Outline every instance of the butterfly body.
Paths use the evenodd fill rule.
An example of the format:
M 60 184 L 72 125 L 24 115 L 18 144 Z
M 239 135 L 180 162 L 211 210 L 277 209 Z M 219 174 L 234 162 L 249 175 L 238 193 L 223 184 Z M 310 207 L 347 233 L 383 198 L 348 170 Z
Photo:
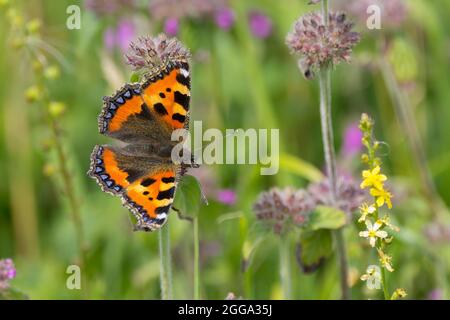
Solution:
M 123 205 L 133 213 L 137 221 L 136 230 L 152 231 L 158 229 L 165 223 L 174 198 L 177 183 L 182 171 L 182 166 L 173 162 L 171 158 L 171 150 L 177 142 L 171 141 L 172 132 L 177 129 L 189 127 L 189 112 L 190 84 L 189 67 L 186 62 L 178 62 L 164 65 L 149 76 L 143 83 L 127 84 L 110 97 L 104 97 L 104 106 L 98 120 L 100 133 L 123 142 L 122 146 L 100 145 L 95 146 L 91 156 L 91 165 L 88 174 L 95 179 L 105 192 L 121 197 Z

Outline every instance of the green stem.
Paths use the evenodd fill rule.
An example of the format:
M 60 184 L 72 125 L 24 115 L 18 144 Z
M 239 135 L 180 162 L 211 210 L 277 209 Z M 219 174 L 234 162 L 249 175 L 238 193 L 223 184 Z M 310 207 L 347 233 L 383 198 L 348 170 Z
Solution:
M 385 268 L 381 266 L 381 277 L 383 289 L 384 297 L 385 300 L 390 300 L 389 291 L 387 284 L 385 272 Z
M 381 280 L 383 289 L 384 299 L 386 300 L 390 300 L 390 298 L 388 286 L 387 282 L 386 277 L 385 269 L 381 263 L 380 262 L 379 268 L 380 266 L 381 274 Z M 377 207 L 374 213 L 374 221 L 377 221 L 379 217 L 379 210 Z M 381 249 L 382 249 L 382 244 L 381 240 L 377 240 L 378 243 Z M 374 200 L 374 204 L 376 201 L 376 197 Z M 377 251 L 377 255 L 378 257 L 378 253 Z
M 337 186 L 336 160 L 332 122 L 331 115 L 331 73 L 330 64 L 322 67 L 319 73 L 320 99 L 320 109 L 322 133 L 324 152 L 327 171 L 327 175 L 330 187 L 333 205 L 338 199 Z M 333 231 L 337 247 L 337 253 L 339 261 L 341 278 L 341 289 L 342 299 L 346 300 L 350 298 L 350 295 L 348 283 L 348 267 L 346 249 L 343 234 L 341 229 Z M 328 25 L 329 21 L 328 17 L 329 13 L 329 0 L 322 0 L 322 16 L 324 24 Z
M 337 184 L 336 163 L 336 159 L 334 147 L 334 141 L 331 114 L 331 71 L 328 67 L 324 67 L 319 73 L 320 99 L 320 108 L 323 144 L 328 179 L 333 203 L 336 203 L 337 197 Z M 346 300 L 350 298 L 349 287 L 347 282 L 348 276 L 348 267 L 345 243 L 342 230 L 334 230 L 334 236 L 337 247 L 337 253 L 339 261 L 341 278 L 341 285 L 342 299 Z
M 159 240 L 160 266 L 160 275 L 161 297 L 162 300 L 172 300 L 172 278 L 171 263 L 170 240 L 170 233 L 169 224 L 168 223 L 158 232 Z
M 200 265 L 199 244 L 199 227 L 198 218 L 197 216 L 193 218 L 194 236 L 194 299 L 199 301 L 200 297 L 200 268 L 199 263 Z
M 65 194 L 68 200 L 71 214 L 75 229 L 76 239 L 79 251 L 79 268 L 85 271 L 84 269 L 86 265 L 87 248 L 84 242 L 84 231 L 83 224 L 78 202 L 75 195 L 74 185 L 71 174 L 67 165 L 68 160 L 64 152 L 56 121 L 50 117 L 50 123 L 59 165 L 61 174 L 63 181 Z M 82 281 L 84 282 L 83 288 L 85 289 L 85 297 L 87 294 L 86 281 Z
M 290 254 L 290 245 L 289 238 L 287 236 L 280 238 L 280 246 L 279 250 L 280 258 L 280 278 L 282 286 L 283 292 L 283 298 L 287 300 L 292 299 L 291 277 Z

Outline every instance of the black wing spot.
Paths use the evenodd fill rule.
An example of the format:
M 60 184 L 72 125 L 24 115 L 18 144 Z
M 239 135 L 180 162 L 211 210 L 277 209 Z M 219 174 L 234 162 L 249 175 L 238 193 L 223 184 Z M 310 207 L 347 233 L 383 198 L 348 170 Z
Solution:
M 142 103 L 141 107 L 141 111 L 137 116 L 140 118 L 147 120 L 153 120 L 153 118 L 149 109 L 146 103 Z
M 130 183 L 132 183 L 140 178 L 143 174 L 144 173 L 140 170 L 133 170 L 129 169 L 125 171 L 128 173 L 128 177 L 127 175 L 126 180 Z
M 190 90 L 190 82 L 189 78 L 184 76 L 183 74 L 179 73 L 178 73 L 176 77 L 177 82 L 178 82 L 183 85 L 189 88 Z
M 161 115 L 167 115 L 168 113 L 166 109 L 162 103 L 155 103 L 157 104 L 153 104 L 155 105 L 153 106 L 156 112 Z
M 175 182 L 175 178 L 173 177 L 164 177 L 160 180 L 162 180 L 162 182 L 167 183 L 171 183 Z
M 151 178 L 148 178 L 144 179 L 141 183 L 142 186 L 147 187 L 154 183 L 155 181 L 156 183 L 156 180 Z
M 170 209 L 171 205 L 167 205 L 167 206 L 158 207 L 155 209 L 155 213 L 158 214 L 164 213 L 168 213 L 168 212 Z
M 189 110 L 189 101 L 190 97 L 187 95 L 180 93 L 182 92 L 176 91 L 174 93 L 174 101 L 182 106 L 186 111 Z
M 174 113 L 172 116 L 172 119 L 178 121 L 182 123 L 184 123 L 186 118 L 185 116 L 178 113 Z
M 159 96 L 164 99 L 165 97 L 166 99 L 166 95 L 162 92 L 161 93 L 160 91 Z
M 170 189 L 163 191 L 161 191 L 158 193 L 157 200 L 170 199 L 172 199 L 174 195 L 175 189 L 175 187 L 171 187 Z

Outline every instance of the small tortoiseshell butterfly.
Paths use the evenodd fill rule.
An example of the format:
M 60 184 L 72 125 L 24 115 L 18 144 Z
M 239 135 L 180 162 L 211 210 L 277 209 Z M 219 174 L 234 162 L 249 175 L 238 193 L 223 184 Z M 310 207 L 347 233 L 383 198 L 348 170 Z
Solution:
M 136 230 L 152 231 L 160 228 L 165 223 L 173 201 L 178 180 L 184 170 L 181 164 L 175 164 L 171 159 L 171 150 L 177 142 L 171 141 L 171 134 L 175 129 L 184 128 L 188 129 L 189 123 L 190 82 L 189 67 L 187 62 L 180 61 L 165 64 L 149 75 L 143 83 L 127 84 L 111 97 L 104 97 L 104 106 L 98 120 L 100 133 L 124 142 L 125 146 L 120 147 L 107 145 L 96 145 L 92 153 L 90 169 L 88 174 L 95 179 L 105 192 L 121 197 L 123 205 L 132 211 L 137 220 Z

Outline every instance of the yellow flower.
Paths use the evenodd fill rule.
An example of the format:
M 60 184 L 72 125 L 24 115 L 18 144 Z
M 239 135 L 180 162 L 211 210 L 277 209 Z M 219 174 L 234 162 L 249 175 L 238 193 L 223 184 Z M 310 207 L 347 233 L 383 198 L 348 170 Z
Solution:
M 387 180 L 386 176 L 382 174 L 380 174 L 380 170 L 381 170 L 380 166 L 376 166 L 372 171 L 368 170 L 364 170 L 362 173 L 362 177 L 364 178 L 361 184 L 360 183 L 360 188 L 363 189 L 367 187 L 371 187 L 372 186 L 377 189 L 383 189 L 383 182 Z
M 391 224 L 390 221 L 390 217 L 387 215 L 384 216 L 384 217 L 379 220 L 384 224 L 384 225 L 388 227 L 392 230 L 396 232 L 398 232 L 401 230 L 396 226 Z
M 393 272 L 394 270 L 391 264 L 392 257 L 385 254 L 382 250 L 378 249 L 377 249 L 380 259 L 380 261 L 383 267 L 387 269 L 389 272 Z
M 370 190 L 370 194 L 375 197 L 376 197 L 376 203 L 378 207 L 381 207 L 386 203 L 389 209 L 393 208 L 392 207 L 391 197 L 392 198 L 393 197 L 391 193 L 383 189 L 377 189 L 373 188 Z
M 407 296 L 406 290 L 402 288 L 397 288 L 394 292 L 391 297 L 391 300 L 396 300 L 400 298 L 403 298 Z
M 382 225 L 381 223 L 377 221 L 372 225 L 371 221 L 367 220 L 365 221 L 367 229 L 366 231 L 361 231 L 359 234 L 360 237 L 368 238 L 369 242 L 372 247 L 375 247 L 376 242 L 377 238 L 378 238 L 382 239 L 387 237 L 388 235 L 386 231 L 380 230 L 379 229 Z
M 364 203 L 359 207 L 361 215 L 361 216 L 358 220 L 358 222 L 364 222 L 366 219 L 367 215 L 369 215 L 376 211 L 376 209 L 374 205 L 372 203 L 370 206 L 366 204 L 368 203 Z

